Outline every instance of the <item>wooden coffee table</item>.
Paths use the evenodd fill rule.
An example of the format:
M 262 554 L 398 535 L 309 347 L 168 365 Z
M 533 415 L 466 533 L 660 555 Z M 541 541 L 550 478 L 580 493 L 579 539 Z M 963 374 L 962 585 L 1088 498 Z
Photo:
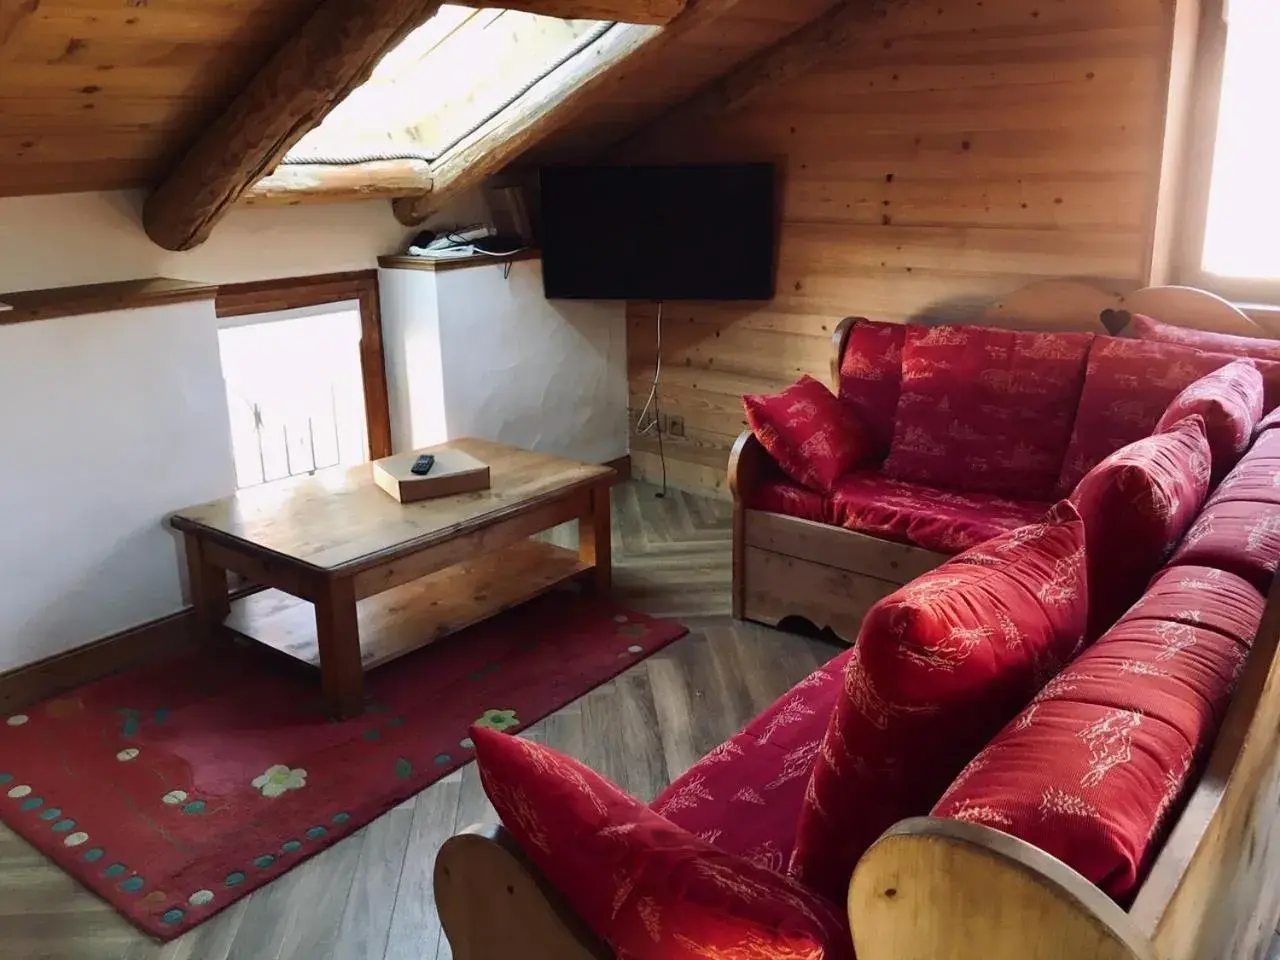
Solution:
M 211 640 L 223 625 L 319 669 L 328 710 L 336 719 L 357 715 L 363 710 L 364 672 L 578 577 L 592 590 L 608 591 L 611 580 L 609 489 L 615 472 L 610 468 L 517 449 L 478 439 L 460 439 L 441 446 L 465 451 L 491 466 L 491 489 L 402 505 L 375 485 L 369 465 L 246 489 L 231 497 L 178 511 L 170 523 L 184 535 L 191 592 L 201 632 Z M 580 548 L 575 552 L 527 538 L 571 519 L 578 522 Z M 272 588 L 231 602 L 227 591 L 227 570 Z

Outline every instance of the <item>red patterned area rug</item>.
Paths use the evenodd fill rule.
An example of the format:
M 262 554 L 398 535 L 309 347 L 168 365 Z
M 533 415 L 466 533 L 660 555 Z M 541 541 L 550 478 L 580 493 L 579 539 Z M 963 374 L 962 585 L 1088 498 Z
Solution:
M 275 664 L 257 651 L 235 648 L 177 656 L 123 673 L 37 705 L 0 725 L 0 819 L 146 932 L 168 941 L 312 856 L 474 758 L 468 728 L 474 724 L 515 731 L 544 717 L 688 632 L 683 627 L 570 594 L 550 594 L 391 663 L 367 676 L 368 709 L 360 719 L 338 723 L 324 718 L 317 680 Z

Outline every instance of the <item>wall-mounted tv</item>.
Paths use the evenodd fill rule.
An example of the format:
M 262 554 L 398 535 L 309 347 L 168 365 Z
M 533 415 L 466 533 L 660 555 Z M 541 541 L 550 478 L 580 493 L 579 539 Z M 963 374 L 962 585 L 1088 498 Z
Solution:
M 550 299 L 723 300 L 770 300 L 775 293 L 775 167 L 770 163 L 728 165 L 548 167 L 541 170 L 542 256 L 545 295 Z

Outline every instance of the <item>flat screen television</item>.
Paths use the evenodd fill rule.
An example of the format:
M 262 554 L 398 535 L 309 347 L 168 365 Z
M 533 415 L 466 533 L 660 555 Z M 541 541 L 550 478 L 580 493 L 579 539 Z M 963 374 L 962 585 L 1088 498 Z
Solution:
M 775 166 L 765 163 L 727 165 L 548 167 L 541 170 L 542 256 L 545 295 L 550 299 L 722 300 L 770 300 L 775 293 Z

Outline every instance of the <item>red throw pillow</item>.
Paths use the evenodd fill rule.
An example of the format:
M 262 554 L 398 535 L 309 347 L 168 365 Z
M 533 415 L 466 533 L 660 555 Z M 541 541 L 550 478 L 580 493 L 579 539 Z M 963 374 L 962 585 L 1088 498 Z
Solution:
M 1097 337 L 1090 352 L 1087 372 L 1072 435 L 1059 482 L 1059 491 L 1067 496 L 1093 467 L 1120 448 L 1152 434 L 1165 410 L 1183 389 L 1230 361 L 1173 344 L 1104 337 Z
M 1166 595 L 1145 611 L 1143 602 L 1063 672 L 971 762 L 935 808 L 932 815 L 981 823 L 1022 839 L 1059 858 L 1122 904 L 1135 893 L 1199 762 L 1210 749 L 1261 618 L 1264 599 L 1241 582 L 1220 583 L 1235 589 L 1220 597 L 1218 616 L 1228 627 L 1224 630 L 1198 610 L 1199 599 L 1221 585 L 1205 578 L 1216 571 L 1197 570 L 1185 578 L 1178 619 L 1163 619 L 1155 608 L 1170 605 Z M 1251 623 L 1241 638 L 1235 627 Z
M 844 913 L 783 875 L 722 851 L 682 830 L 581 763 L 550 748 L 485 728 L 472 728 L 477 763 L 485 791 L 505 825 L 533 861 L 593 931 L 629 960 L 698 960 L 710 956 L 763 956 L 809 960 L 852 960 L 852 941 Z
M 867 425 L 881 457 L 887 454 L 894 431 L 894 423 L 900 390 L 903 348 L 906 338 L 906 325 L 858 319 L 849 334 L 841 361 L 839 377 L 839 397 L 855 410 L 862 423 Z
M 855 863 L 884 830 L 905 817 L 925 815 L 964 765 L 1073 655 L 1083 641 L 1088 607 L 1084 555 L 1085 529 L 1073 506 L 1065 501 L 1052 508 L 1040 524 L 1023 527 L 989 541 L 935 569 L 875 605 L 867 615 L 845 672 L 843 689 L 827 729 L 800 814 L 790 871 L 814 891 L 837 901 L 845 896 Z
M 851 466 L 875 456 L 875 446 L 855 415 L 822 383 L 807 375 L 777 395 L 748 395 L 743 398 L 747 420 L 757 438 L 788 476 L 803 485 L 826 493 Z
M 973 492 L 986 492 L 1030 499 L 1049 499 L 1058 478 L 1079 399 L 1092 333 L 1030 333 L 962 326 L 912 326 L 908 327 L 902 367 L 902 382 L 891 449 L 883 470 L 890 477 Z
M 1209 490 L 1210 450 L 1201 416 L 1190 416 L 1169 427 L 1167 431 L 1130 444 L 1105 459 L 1078 484 L 1071 498 L 1085 524 L 1089 575 L 1089 637 L 1098 637 L 1135 601 L 1196 518 Z
M 1247 337 L 1193 329 L 1171 325 L 1141 314 L 1134 314 L 1124 334 L 1138 339 L 1176 344 L 1208 352 L 1276 361 L 1280 361 L 1280 340 L 1257 337 Z
M 1224 366 L 1191 384 L 1174 399 L 1158 422 L 1157 431 L 1163 431 L 1189 415 L 1199 415 L 1203 419 L 1212 459 L 1212 483 L 1222 479 L 1234 466 L 1248 447 L 1263 411 L 1263 379 L 1252 360 L 1239 360 Z

